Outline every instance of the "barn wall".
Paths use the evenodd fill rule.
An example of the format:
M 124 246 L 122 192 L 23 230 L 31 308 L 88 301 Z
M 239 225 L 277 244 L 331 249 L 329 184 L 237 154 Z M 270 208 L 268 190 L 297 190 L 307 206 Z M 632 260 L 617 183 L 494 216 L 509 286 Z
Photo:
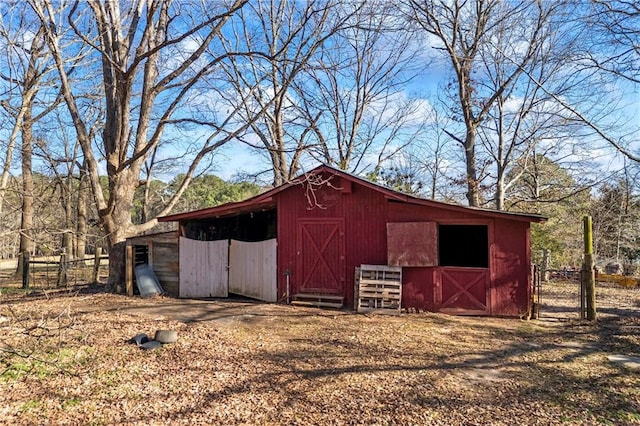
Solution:
M 523 315 L 529 307 L 531 301 L 529 288 L 530 276 L 529 233 L 529 223 L 503 220 L 496 220 L 496 229 L 492 258 L 492 279 L 493 283 L 492 290 L 492 315 L 501 316 L 516 316 Z
M 405 308 L 412 308 L 421 310 L 436 311 L 434 300 L 434 267 L 404 267 L 403 273 L 402 306 Z M 442 216 L 442 212 L 426 206 L 418 206 L 402 203 L 390 201 L 388 208 L 388 222 L 436 222 L 439 215 Z M 454 212 L 448 218 L 461 217 L 462 216 Z
M 487 225 L 489 234 L 489 244 L 491 244 L 494 225 L 493 220 L 462 212 L 451 211 L 428 206 L 422 206 L 393 202 L 389 202 L 388 217 L 389 222 L 431 222 L 462 225 L 475 224 Z M 403 287 L 402 306 L 406 308 L 415 308 L 419 310 L 438 311 L 441 300 L 437 301 L 436 291 L 440 289 L 434 287 L 436 281 L 434 277 L 439 267 L 415 267 L 411 268 L 403 268 Z
M 389 201 L 388 218 L 388 222 L 412 222 L 425 221 L 448 222 L 456 222 L 458 219 L 462 223 L 470 218 L 477 218 L 477 216 L 473 216 L 463 212 L 441 209 L 433 207 Z
M 297 253 L 298 219 L 344 218 L 345 245 L 344 306 L 353 306 L 354 296 L 353 292 L 355 267 L 364 264 L 386 264 L 386 237 L 385 233 L 386 201 L 383 194 L 360 185 L 354 185 L 334 179 L 331 184 L 338 189 L 325 187 L 310 193 L 306 192 L 304 186 L 298 185 L 278 194 L 278 286 L 280 299 L 284 296 L 286 289 L 285 271 L 290 271 L 291 295 L 296 294 L 299 290 L 300 282 L 303 278 L 297 269 L 297 257 L 303 255 Z
M 434 302 L 434 272 L 435 268 L 419 267 L 404 267 L 402 272 L 403 276 L 402 297 L 402 308 L 413 308 L 422 311 L 435 311 L 436 309 Z
M 390 201 L 382 193 L 354 183 L 348 191 L 332 188 L 317 189 L 311 196 L 302 185 L 291 188 L 278 194 L 278 288 L 279 298 L 284 298 L 286 290 L 285 270 L 290 272 L 291 295 L 298 293 L 302 278 L 297 270 L 297 246 L 298 220 L 344 218 L 346 268 L 344 290 L 345 306 L 353 306 L 353 279 L 355 267 L 364 264 L 387 264 L 386 222 L 432 222 L 454 224 L 483 224 L 489 226 L 490 262 L 490 278 L 489 313 L 493 315 L 518 316 L 528 307 L 528 264 L 528 222 L 513 221 L 483 217 L 472 213 L 452 211 L 429 206 L 422 206 Z M 433 311 L 438 309 L 434 285 L 437 267 L 404 267 L 403 272 L 403 288 L 402 307 Z M 333 186 L 340 188 L 344 187 L 334 182 Z
M 498 316 L 520 316 L 529 308 L 530 298 L 529 283 L 530 279 L 529 230 L 529 222 L 498 219 L 490 219 L 471 214 L 443 210 L 420 206 L 389 202 L 389 222 L 418 221 L 434 221 L 440 223 L 470 224 L 481 223 L 489 225 L 490 260 L 491 283 L 490 288 L 490 314 Z M 433 268 L 403 268 L 403 306 L 431 310 L 438 310 L 434 305 L 434 289 Z

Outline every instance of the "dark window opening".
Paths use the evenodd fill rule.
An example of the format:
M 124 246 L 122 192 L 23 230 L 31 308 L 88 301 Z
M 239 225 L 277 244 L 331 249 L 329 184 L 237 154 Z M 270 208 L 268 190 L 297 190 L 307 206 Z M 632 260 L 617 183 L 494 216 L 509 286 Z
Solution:
M 265 211 L 253 212 L 229 217 L 193 220 L 184 223 L 186 238 L 204 241 L 215 241 L 229 239 L 248 242 L 254 242 L 272 239 L 277 237 L 277 218 L 276 209 Z
M 148 245 L 134 245 L 133 248 L 133 253 L 134 271 L 137 266 L 149 263 L 149 249 Z M 135 271 L 132 275 L 134 295 L 140 295 L 139 290 L 137 285 L 137 281 Z
M 148 264 L 149 262 L 149 253 L 148 246 L 146 245 L 135 245 L 134 248 L 134 265 L 137 266 L 143 264 Z
M 439 225 L 438 230 L 438 238 L 439 262 L 440 266 L 488 268 L 489 262 L 488 233 L 488 227 L 485 225 Z

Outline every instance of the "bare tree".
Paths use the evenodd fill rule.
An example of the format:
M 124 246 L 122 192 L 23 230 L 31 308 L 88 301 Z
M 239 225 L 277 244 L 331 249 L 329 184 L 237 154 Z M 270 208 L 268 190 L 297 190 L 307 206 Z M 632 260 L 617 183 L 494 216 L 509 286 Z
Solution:
M 162 140 L 169 124 L 180 123 L 179 109 L 204 77 L 211 75 L 219 64 L 234 53 L 218 51 L 214 42 L 223 38 L 223 29 L 231 16 L 241 9 L 247 0 L 236 0 L 230 3 L 217 2 L 205 5 L 188 2 L 173 3 L 168 1 L 102 1 L 72 2 L 68 7 L 49 0 L 29 0 L 30 4 L 44 26 L 46 38 L 59 75 L 61 89 L 81 147 L 102 226 L 107 236 L 110 259 L 110 284 L 122 283 L 124 251 L 121 244 L 127 236 L 155 226 L 155 218 L 134 227 L 131 218 L 132 199 L 140 181 L 142 166 Z M 100 144 L 95 146 L 83 114 L 83 89 L 95 94 L 96 86 L 88 88 L 72 84 L 67 67 L 77 52 L 85 50 L 100 63 L 99 78 L 102 88 L 106 111 Z M 193 157 L 188 176 L 196 170 L 200 161 L 221 145 L 232 139 L 238 130 L 229 130 L 231 119 L 217 121 L 216 131 L 203 142 Z M 108 194 L 104 194 L 100 184 L 100 156 L 104 156 L 109 185 Z M 160 214 L 168 213 L 183 191 L 179 191 Z M 69 40 L 76 41 L 71 46 L 62 42 Z M 184 179 L 184 188 L 191 179 Z
M 0 28 L 0 32 L 5 48 L 7 67 L 3 69 L 0 78 L 7 84 L 9 97 L 1 103 L 3 108 L 12 121 L 12 128 L 9 137 L 3 173 L 0 185 L 0 213 L 2 211 L 11 163 L 12 152 L 19 141 L 20 143 L 22 182 L 22 195 L 19 253 L 32 252 L 34 248 L 34 189 L 32 159 L 33 154 L 34 126 L 58 106 L 60 100 L 56 90 L 52 90 L 51 73 L 53 66 L 50 60 L 42 26 L 33 20 L 26 5 L 17 5 L 8 12 L 7 24 Z M 20 256 L 15 274 L 20 277 L 23 271 L 22 258 Z
M 538 29 L 538 42 L 540 46 L 525 65 L 516 60 L 518 47 L 531 36 L 527 31 L 530 22 L 521 18 L 503 22 L 481 53 L 478 62 L 479 73 L 483 78 L 477 82 L 479 92 L 497 93 L 493 105 L 487 110 L 485 119 L 478 124 L 478 134 L 480 155 L 488 159 L 490 165 L 487 178 L 490 182 L 485 186 L 491 188 L 495 208 L 501 210 L 505 208 L 505 196 L 510 186 L 522 177 L 532 153 L 539 146 L 538 152 L 552 146 L 555 153 L 560 153 L 567 145 L 581 143 L 571 138 L 580 132 L 578 127 L 555 101 L 528 77 L 533 76 L 560 96 L 573 97 L 577 93 L 584 92 L 583 81 L 575 78 L 568 73 L 566 57 L 577 47 L 576 38 L 567 37 L 557 23 L 569 17 L 569 9 L 557 2 L 557 8 L 549 12 L 547 23 Z M 522 73 L 513 78 L 515 67 L 521 67 Z M 520 173 L 508 173 L 515 164 Z M 510 85 L 505 83 L 508 78 L 512 78 Z
M 446 180 L 451 178 L 450 174 L 454 161 L 451 144 L 451 140 L 445 132 L 452 122 L 445 112 L 439 108 L 439 103 L 435 103 L 430 115 L 430 119 L 425 130 L 424 135 L 417 140 L 410 149 L 410 154 L 415 164 L 416 172 L 424 180 L 426 188 L 426 196 L 432 200 L 439 199 L 445 199 L 449 200 L 452 196 L 444 191 Z
M 640 4 L 632 0 L 592 0 L 589 12 L 585 17 L 591 36 L 587 42 L 589 46 L 581 51 L 581 59 L 587 67 L 593 67 L 635 84 L 640 84 Z
M 406 89 L 408 84 L 415 76 L 417 72 L 415 57 L 417 45 L 413 41 L 413 35 L 405 28 L 398 28 L 397 8 L 390 3 L 365 2 L 356 7 L 349 17 L 348 25 L 338 31 L 329 48 L 319 51 L 305 71 L 304 77 L 294 83 L 299 114 L 305 121 L 305 130 L 310 130 L 314 140 L 311 153 L 318 161 L 357 173 L 369 168 L 374 169 L 413 142 L 423 129 L 429 112 L 428 104 L 424 100 L 413 98 Z
M 557 24 L 567 27 L 563 32 L 564 36 L 575 40 L 575 46 L 565 53 L 565 68 L 564 75 L 580 81 L 584 90 L 574 92 L 572 97 L 559 92 L 544 81 L 525 71 L 528 78 L 556 103 L 560 106 L 566 119 L 582 125 L 593 141 L 603 141 L 634 162 L 640 162 L 640 157 L 637 153 L 638 137 L 640 125 L 631 115 L 637 107 L 628 104 L 633 103 L 637 104 L 637 100 L 630 98 L 627 94 L 637 92 L 640 81 L 640 8 L 636 2 L 625 0 L 595 0 L 586 4 L 582 2 L 574 2 L 570 15 Z
M 430 1 L 410 0 L 409 20 L 435 39 L 435 48 L 443 52 L 452 67 L 453 73 L 451 88 L 453 100 L 452 112 L 458 114 L 464 126 L 463 135 L 448 134 L 463 147 L 466 169 L 467 200 L 470 206 L 481 206 L 482 200 L 480 184 L 487 163 L 479 164 L 476 149 L 478 129 L 494 106 L 498 102 L 535 58 L 538 51 L 543 46 L 544 30 L 560 2 L 501 2 L 497 0 L 452 1 Z M 505 72 L 496 85 L 482 85 L 482 60 L 490 53 L 502 63 L 512 64 Z M 511 41 L 512 48 L 506 51 L 493 43 L 497 40 Z
M 33 105 L 39 90 L 42 77 L 45 72 L 42 68 L 41 57 L 44 56 L 42 42 L 42 30 L 29 25 L 24 8 L 19 8 L 18 17 L 12 17 L 22 24 L 17 28 L 11 28 L 3 25 L 0 29 L 6 67 L 0 70 L 0 78 L 5 84 L 3 92 L 3 98 L 0 103 L 6 114 L 11 118 L 12 126 L 6 145 L 2 176 L 0 180 L 0 214 L 2 214 L 5 193 L 7 188 L 14 151 L 19 141 L 24 124 L 31 125 L 33 117 L 25 120 L 25 115 L 32 115 Z M 30 139 L 25 143 L 30 144 Z
M 251 3 L 240 12 L 234 22 L 236 35 L 227 47 L 229 51 L 238 48 L 232 43 L 240 39 L 247 51 L 261 50 L 269 53 L 269 57 L 255 58 L 232 57 L 226 69 L 229 82 L 241 103 L 240 108 L 245 119 L 252 117 L 260 110 L 264 111 L 258 120 L 254 121 L 242 139 L 250 147 L 266 153 L 273 172 L 273 185 L 279 185 L 294 178 L 299 171 L 301 158 L 309 148 L 309 131 L 295 111 L 296 100 L 292 88 L 303 70 L 307 68 L 310 61 L 347 21 L 350 11 L 333 1 L 284 1 L 260 0 Z M 253 91 L 251 97 L 241 96 L 256 86 L 260 89 Z
M 62 213 L 60 219 L 57 231 L 61 236 L 61 246 L 69 259 L 84 258 L 85 250 L 85 242 L 88 219 L 86 193 L 88 189 L 86 175 L 84 170 L 81 149 L 72 126 L 64 120 L 69 117 L 63 111 L 58 110 L 49 121 L 41 124 L 60 130 L 49 135 L 40 135 L 36 141 L 36 155 L 41 159 L 41 163 L 46 167 L 55 187 Z M 94 120 L 92 125 L 89 129 L 91 137 L 94 138 L 100 126 L 100 120 Z M 85 115 L 85 121 L 89 124 L 89 117 Z

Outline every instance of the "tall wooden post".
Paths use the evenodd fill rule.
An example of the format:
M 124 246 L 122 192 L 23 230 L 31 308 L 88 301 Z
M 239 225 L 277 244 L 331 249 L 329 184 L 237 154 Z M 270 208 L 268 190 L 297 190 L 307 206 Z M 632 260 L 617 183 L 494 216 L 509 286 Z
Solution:
M 592 230 L 592 218 L 588 216 L 583 217 L 584 235 L 584 260 L 583 271 L 585 295 L 586 307 L 586 319 L 590 321 L 596 321 L 596 300 L 595 287 L 594 264 Z
M 584 265 L 584 261 L 581 268 L 580 279 L 580 309 L 579 314 L 581 320 L 585 319 L 586 315 L 586 277 L 587 273 L 585 263 Z
M 125 253 L 125 287 L 126 295 L 132 297 L 134 292 L 133 287 L 133 276 L 135 264 L 134 257 L 134 249 L 132 245 L 127 245 Z
M 67 276 L 67 256 L 64 248 L 63 247 L 60 257 L 58 272 L 57 281 L 57 286 L 59 287 L 68 285 Z

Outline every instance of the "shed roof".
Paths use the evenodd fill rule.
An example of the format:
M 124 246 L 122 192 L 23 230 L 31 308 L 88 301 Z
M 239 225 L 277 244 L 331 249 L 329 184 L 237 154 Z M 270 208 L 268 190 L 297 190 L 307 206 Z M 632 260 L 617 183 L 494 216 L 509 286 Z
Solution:
M 279 193 L 293 186 L 304 183 L 311 176 L 315 176 L 325 173 L 331 174 L 382 193 L 388 199 L 409 204 L 419 205 L 475 214 L 479 216 L 491 217 L 530 222 L 545 222 L 546 217 L 536 214 L 529 213 L 511 212 L 475 207 L 464 206 L 456 204 L 420 198 L 395 191 L 364 179 L 326 165 L 321 165 L 299 176 L 293 180 L 263 193 L 243 201 L 228 203 L 218 206 L 182 213 L 160 217 L 158 221 L 165 222 L 209 218 L 214 218 L 239 214 L 273 209 L 276 205 L 275 196 Z

